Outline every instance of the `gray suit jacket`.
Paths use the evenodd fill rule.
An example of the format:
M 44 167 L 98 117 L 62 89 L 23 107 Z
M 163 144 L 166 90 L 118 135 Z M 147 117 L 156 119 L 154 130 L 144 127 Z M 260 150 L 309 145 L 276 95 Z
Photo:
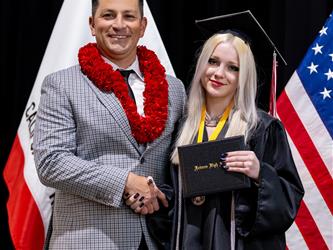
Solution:
M 79 65 L 49 75 L 45 78 L 42 88 L 41 99 L 37 116 L 34 139 L 34 153 L 37 170 L 42 183 L 56 189 L 55 198 L 53 209 L 52 233 L 47 240 L 51 249 L 138 249 L 143 232 L 149 248 L 154 249 L 155 245 L 148 233 L 144 216 L 136 214 L 123 203 L 122 196 L 127 176 L 130 171 L 143 176 L 152 175 L 158 185 L 164 182 L 168 171 L 170 150 L 174 129 L 183 112 L 185 100 L 185 91 L 181 81 L 168 75 L 169 95 L 168 120 L 163 134 L 142 151 L 133 136 L 126 116 L 118 100 L 113 93 L 106 93 L 101 91 L 85 76 L 80 71 Z

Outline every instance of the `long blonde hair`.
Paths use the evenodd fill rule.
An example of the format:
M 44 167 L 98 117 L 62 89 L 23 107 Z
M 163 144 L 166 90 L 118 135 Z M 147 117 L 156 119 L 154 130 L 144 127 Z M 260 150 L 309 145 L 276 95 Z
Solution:
M 201 84 L 201 78 L 205 71 L 209 59 L 216 47 L 221 43 L 230 43 L 236 49 L 239 59 L 239 77 L 238 86 L 234 98 L 234 107 L 229 118 L 229 127 L 225 137 L 228 137 L 238 135 L 245 135 L 246 142 L 248 140 L 251 133 L 257 124 L 258 115 L 257 114 L 255 100 L 257 88 L 257 76 L 254 58 L 250 47 L 240 38 L 229 33 L 224 34 L 215 34 L 206 41 L 198 58 L 195 73 L 191 83 L 187 107 L 186 118 L 176 142 L 175 149 L 171 155 L 171 159 L 174 164 L 179 164 L 178 153 L 177 147 L 183 145 L 192 143 L 198 131 L 201 117 L 201 110 L 204 103 L 205 105 L 205 91 Z

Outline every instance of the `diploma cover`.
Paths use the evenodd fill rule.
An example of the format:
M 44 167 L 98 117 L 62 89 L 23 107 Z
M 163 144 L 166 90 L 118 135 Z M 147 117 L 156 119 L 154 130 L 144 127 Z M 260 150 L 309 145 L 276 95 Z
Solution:
M 219 140 L 187 145 L 178 147 L 178 151 L 180 164 L 180 169 L 182 177 L 183 196 L 186 198 L 195 196 L 199 196 L 240 189 L 250 187 L 250 181 L 249 177 L 241 173 L 231 172 L 226 171 L 220 164 L 220 158 L 222 153 L 240 150 L 245 150 L 246 148 L 244 141 L 244 136 L 234 136 Z

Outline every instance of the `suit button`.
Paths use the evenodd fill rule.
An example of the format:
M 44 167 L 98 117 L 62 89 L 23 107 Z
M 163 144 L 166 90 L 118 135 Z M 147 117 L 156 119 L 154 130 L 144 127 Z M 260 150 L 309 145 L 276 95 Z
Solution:
M 141 157 L 140 160 L 140 164 L 143 164 L 145 161 L 144 157 Z

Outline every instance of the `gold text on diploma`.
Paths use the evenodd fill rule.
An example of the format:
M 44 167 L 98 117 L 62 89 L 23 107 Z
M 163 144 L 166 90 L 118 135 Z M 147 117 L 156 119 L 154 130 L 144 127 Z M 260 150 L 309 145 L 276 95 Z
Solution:
M 216 162 L 212 163 L 208 163 L 208 165 L 195 165 L 193 168 L 195 172 L 204 170 L 213 169 L 220 168 L 220 165 Z

